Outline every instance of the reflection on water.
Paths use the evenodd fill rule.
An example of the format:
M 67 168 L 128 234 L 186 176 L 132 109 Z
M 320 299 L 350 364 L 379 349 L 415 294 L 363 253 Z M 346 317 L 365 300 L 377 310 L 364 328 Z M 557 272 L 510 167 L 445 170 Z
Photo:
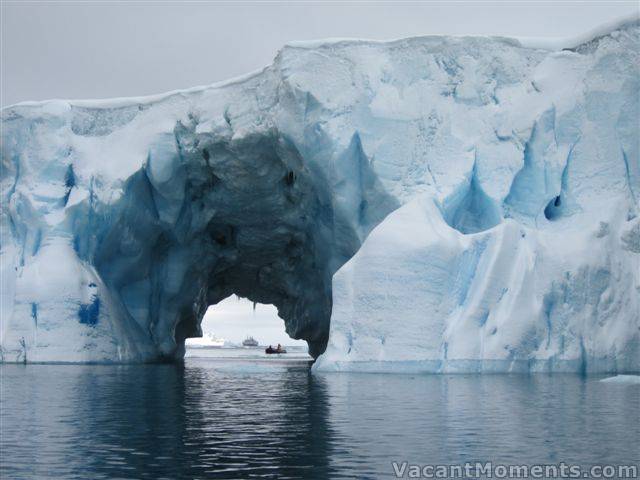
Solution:
M 279 359 L 260 360 L 189 358 L 185 365 L 141 365 L 119 366 L 77 365 L 2 365 L 0 466 L 3 478 L 240 478 L 263 477 L 294 478 L 392 478 L 391 460 L 436 464 L 487 461 L 510 463 L 638 463 L 640 387 L 602 383 L 595 378 L 569 375 L 411 376 L 363 374 L 310 375 L 308 361 Z

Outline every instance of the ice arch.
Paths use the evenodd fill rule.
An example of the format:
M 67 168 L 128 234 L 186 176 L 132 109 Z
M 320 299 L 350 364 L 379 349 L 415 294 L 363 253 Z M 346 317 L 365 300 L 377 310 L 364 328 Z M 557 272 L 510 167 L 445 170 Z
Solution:
M 331 307 L 331 275 L 358 247 L 358 236 L 336 215 L 323 192 L 327 190 L 305 168 L 295 147 L 276 134 L 249 137 L 233 143 L 199 141 L 184 131 L 151 151 L 146 167 L 130 178 L 116 214 L 117 219 L 104 234 L 96 250 L 95 267 L 111 291 L 119 292 L 120 300 L 139 326 L 148 327 L 153 338 L 161 339 L 160 349 L 168 355 L 188 337 L 199 335 L 199 323 L 207 308 L 232 294 L 257 302 L 276 305 L 290 336 L 308 340 L 312 354 L 320 354 L 326 345 Z
M 81 352 L 64 352 L 63 359 L 98 360 L 150 360 L 182 358 L 185 338 L 201 335 L 200 323 L 207 308 L 234 294 L 254 302 L 275 305 L 290 337 L 308 341 L 310 355 L 318 356 L 326 347 L 332 303 L 331 279 L 334 272 L 356 252 L 367 232 L 398 204 L 384 191 L 372 170 L 356 135 L 338 158 L 348 167 L 349 181 L 339 188 L 342 200 L 336 200 L 328 179 L 320 172 L 312 171 L 293 142 L 274 129 L 232 139 L 213 134 L 196 132 L 197 122 L 178 122 L 172 132 L 156 136 L 148 149 L 146 161 L 123 182 L 120 199 L 110 202 L 99 201 L 90 184 L 88 196 L 81 201 L 73 200 L 77 189 L 73 164 L 64 170 L 64 195 L 55 203 L 66 212 L 64 238 L 51 257 L 68 256 L 84 272 L 79 276 L 79 299 L 66 306 L 64 314 L 91 328 L 88 337 L 79 342 Z M 56 296 L 29 302 L 36 313 L 40 309 L 40 329 L 47 328 L 44 312 L 60 315 L 54 306 L 64 301 Z M 56 233 L 46 232 L 46 241 L 26 247 L 27 257 L 45 255 L 52 250 L 50 238 Z M 51 349 L 39 348 L 32 339 L 30 360 L 50 359 Z

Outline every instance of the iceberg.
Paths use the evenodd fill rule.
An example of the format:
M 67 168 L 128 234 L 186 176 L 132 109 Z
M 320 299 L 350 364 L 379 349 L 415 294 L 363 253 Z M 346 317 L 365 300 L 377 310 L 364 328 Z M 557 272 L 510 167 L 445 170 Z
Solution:
M 630 385 L 640 385 L 640 375 L 616 375 L 616 376 L 605 378 L 600 380 L 600 382 L 605 383 L 617 384 Z
M 212 333 L 206 333 L 201 337 L 199 337 L 186 339 L 185 346 L 189 348 L 209 348 L 224 347 L 227 341 L 223 338 L 219 337 Z
M 182 359 L 187 338 L 203 336 L 200 324 L 207 307 L 233 295 L 276 306 L 290 337 L 307 340 L 315 371 L 453 372 L 554 371 L 629 373 L 640 371 L 640 168 L 638 135 L 640 76 L 640 27 L 637 19 L 629 19 L 568 44 L 504 38 L 427 36 L 385 42 L 340 40 L 287 44 L 267 68 L 227 82 L 149 97 L 105 100 L 26 102 L 2 109 L 0 357 L 4 362 L 138 362 Z

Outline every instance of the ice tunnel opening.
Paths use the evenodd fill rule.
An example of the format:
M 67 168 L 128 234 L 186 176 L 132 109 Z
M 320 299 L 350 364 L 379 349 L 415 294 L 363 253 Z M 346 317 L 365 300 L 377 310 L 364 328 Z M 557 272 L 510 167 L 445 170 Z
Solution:
M 306 340 L 310 356 L 317 357 L 326 349 L 332 305 L 332 275 L 359 249 L 365 233 L 395 207 L 375 182 L 359 182 L 350 202 L 377 206 L 377 210 L 365 216 L 370 224 L 357 223 L 335 204 L 327 179 L 306 167 L 298 150 L 275 132 L 251 136 L 232 141 L 202 135 L 179 124 L 173 137 L 164 139 L 151 150 L 145 166 L 128 179 L 118 203 L 102 213 L 97 206 L 86 205 L 78 211 L 74 245 L 79 256 L 91 259 L 126 325 L 134 346 L 146 343 L 164 359 L 182 359 L 185 339 L 201 335 L 201 322 L 208 308 L 233 295 L 258 303 L 275 305 L 290 338 Z
M 209 306 L 200 324 L 203 336 L 199 338 L 189 338 L 186 342 L 187 347 L 214 346 L 241 347 L 246 339 L 253 338 L 261 348 L 268 345 L 298 346 L 307 347 L 305 341 L 292 339 L 286 330 L 285 322 L 278 314 L 277 308 L 271 304 L 256 303 L 235 295 L 231 295 L 217 304 Z

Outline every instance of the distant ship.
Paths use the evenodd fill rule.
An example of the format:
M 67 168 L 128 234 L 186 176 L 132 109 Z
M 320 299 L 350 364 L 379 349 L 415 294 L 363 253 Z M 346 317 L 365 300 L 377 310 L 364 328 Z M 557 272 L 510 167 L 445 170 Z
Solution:
M 257 340 L 255 339 L 251 336 L 248 336 L 242 343 L 242 345 L 246 347 L 256 347 L 259 345 Z
M 193 338 L 187 339 L 186 344 L 188 347 L 197 348 L 211 348 L 224 347 L 226 340 L 223 338 L 217 337 L 214 333 L 208 333 L 199 338 Z

